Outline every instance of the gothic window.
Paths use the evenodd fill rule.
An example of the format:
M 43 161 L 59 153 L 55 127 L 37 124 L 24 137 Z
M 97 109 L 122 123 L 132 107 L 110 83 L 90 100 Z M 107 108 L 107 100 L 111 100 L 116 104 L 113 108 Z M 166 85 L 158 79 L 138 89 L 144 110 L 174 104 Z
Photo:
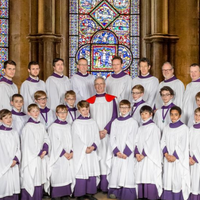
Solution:
M 138 69 L 137 68 L 137 63 L 140 56 L 140 1 L 138 0 L 70 0 L 69 34 L 69 55 L 70 77 L 76 72 L 76 65 L 79 58 L 84 57 L 88 60 L 89 66 L 89 72 L 95 75 L 101 74 L 101 75 L 106 77 L 108 73 L 112 73 L 111 61 L 114 55 L 118 55 L 122 57 L 123 61 L 123 70 L 133 77 L 137 76 Z
M 0 76 L 2 73 L 2 69 L 4 61 L 6 61 L 8 58 L 8 41 L 9 23 L 9 0 L 0 0 Z

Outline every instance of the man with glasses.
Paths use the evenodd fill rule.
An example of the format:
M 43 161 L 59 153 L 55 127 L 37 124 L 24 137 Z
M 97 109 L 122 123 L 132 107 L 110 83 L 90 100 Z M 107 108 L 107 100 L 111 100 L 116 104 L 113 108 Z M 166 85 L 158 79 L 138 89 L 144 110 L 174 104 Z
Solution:
M 95 77 L 92 75 L 87 73 L 88 67 L 88 61 L 84 58 L 80 58 L 77 66 L 78 72 L 72 76 L 71 80 L 72 86 L 73 91 L 76 93 L 76 103 L 80 102 L 79 101 L 88 99 L 90 97 L 95 94 L 94 83 Z
M 104 78 L 102 77 L 97 77 L 94 82 L 94 86 L 96 91 L 96 95 L 93 96 L 86 101 L 91 104 L 90 105 L 90 110 L 91 118 L 93 118 L 97 123 L 99 130 L 99 134 L 101 141 L 100 145 L 99 145 L 97 150 L 98 154 L 101 158 L 100 163 L 100 170 L 101 174 L 100 179 L 100 183 L 99 187 L 103 192 L 107 192 L 108 191 L 108 187 L 107 174 L 108 171 L 106 163 L 106 159 L 108 148 L 109 141 L 110 135 L 109 137 L 110 132 L 111 124 L 117 116 L 117 109 L 116 100 L 115 96 L 110 95 L 105 93 L 105 87 L 106 87 Z
M 123 65 L 123 61 L 121 57 L 117 56 L 115 56 L 112 61 L 112 69 L 113 67 L 114 74 L 113 74 L 107 78 L 106 83 L 106 92 L 117 97 L 118 99 L 118 101 L 120 101 L 124 99 L 131 101 L 131 81 L 132 81 L 131 77 L 122 70 Z
M 30 104 L 34 103 L 34 93 L 39 90 L 46 91 L 45 84 L 45 82 L 44 81 L 39 79 L 39 74 L 40 70 L 39 63 L 35 61 L 31 61 L 30 63 L 29 61 L 28 68 L 29 76 L 22 84 L 20 90 L 20 94 L 23 96 L 24 100 L 24 112 L 27 113 L 27 108 Z
M 164 87 L 164 86 L 168 86 L 174 91 L 174 95 L 173 100 L 174 104 L 182 108 L 183 95 L 184 95 L 185 88 L 183 83 L 179 79 L 178 80 L 174 74 L 174 68 L 169 62 L 165 62 L 162 67 L 162 73 L 164 77 L 164 79 L 159 85 L 157 92 L 155 105 L 156 109 L 160 109 L 162 107 L 163 103 L 160 93 L 160 89 Z

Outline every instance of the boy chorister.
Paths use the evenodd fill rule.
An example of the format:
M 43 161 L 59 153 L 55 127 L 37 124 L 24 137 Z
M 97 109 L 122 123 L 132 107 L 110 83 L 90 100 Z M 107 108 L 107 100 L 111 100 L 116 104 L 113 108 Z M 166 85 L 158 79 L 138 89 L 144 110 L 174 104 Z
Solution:
M 47 107 L 47 96 L 45 92 L 41 90 L 40 90 L 34 93 L 34 95 L 35 102 L 36 102 L 40 109 L 40 122 L 45 126 L 46 130 L 47 130 L 49 126 L 53 123 L 56 118 L 55 114 L 52 110 Z
M 48 157 L 47 157 L 49 146 L 49 139 L 47 133 L 43 124 L 38 121 L 40 111 L 39 107 L 35 104 L 30 104 L 28 107 L 28 114 L 30 117 L 27 123 L 22 130 L 21 141 L 22 160 L 21 165 L 21 200 L 42 200 L 43 187 L 43 183 L 44 184 L 46 192 L 49 187 L 48 176 L 47 177 L 48 167 Z
M 149 106 L 143 106 L 140 110 L 142 120 L 143 124 L 139 127 L 138 132 L 136 139 L 136 145 L 134 153 L 137 161 L 135 172 L 136 176 L 136 182 L 138 185 L 138 198 L 145 198 L 149 199 L 154 200 L 159 198 L 162 192 L 162 168 L 161 164 L 162 160 L 161 156 L 160 139 L 160 130 L 152 120 L 152 116 L 153 112 L 152 108 Z
M 116 118 L 112 123 L 110 136 L 111 154 L 107 156 L 107 162 L 109 166 L 110 173 L 108 183 L 109 181 L 109 187 L 108 196 L 111 198 L 117 198 L 123 200 L 137 200 L 136 192 L 135 171 L 135 160 L 134 155 L 135 140 L 138 129 L 138 125 L 137 121 L 133 119 L 130 115 L 131 105 L 128 100 L 123 100 L 119 103 L 120 117 Z
M 50 165 L 50 169 L 51 191 L 51 197 L 57 200 L 67 200 L 72 193 L 75 182 L 74 173 L 73 161 L 72 138 L 71 131 L 71 127 L 67 122 L 66 120 L 68 113 L 67 109 L 65 105 L 59 105 L 56 109 L 56 114 L 57 118 L 51 126 L 49 127 L 48 132 L 51 143 L 51 149 L 49 154 L 50 158 L 49 165 Z
M 12 128 L 17 131 L 17 132 L 20 136 L 22 132 L 22 129 L 27 121 L 28 120 L 28 116 L 23 112 L 22 113 L 23 105 L 23 99 L 22 95 L 18 94 L 14 94 L 12 97 L 11 103 L 12 107 Z
M 172 122 L 164 128 L 161 142 L 161 146 L 163 153 L 164 157 L 163 174 L 163 191 L 161 199 L 166 200 L 178 200 L 182 199 L 187 200 L 190 192 L 190 183 L 189 160 L 189 148 L 188 150 L 189 142 L 188 137 L 189 130 L 187 126 L 180 121 L 181 114 L 181 110 L 179 106 L 175 106 L 170 109 L 170 117 Z
M 76 107 L 75 108 L 76 97 L 76 93 L 72 90 L 70 90 L 66 92 L 65 95 L 65 103 L 68 110 L 67 121 L 70 124 L 72 124 L 75 119 L 78 118 L 79 114 L 79 113 Z
M 97 191 L 97 186 L 99 182 L 100 171 L 99 164 L 99 158 L 96 151 L 100 142 L 98 126 L 94 120 L 90 118 L 89 113 L 89 103 L 85 101 L 80 101 L 77 105 L 80 115 L 73 123 L 72 127 L 73 149 L 73 158 L 74 162 L 75 172 L 76 183 L 74 191 L 74 195 L 77 199 L 82 200 L 85 198 L 89 198 L 91 200 L 97 200 L 93 196 Z M 85 197 L 86 193 L 89 196 Z
M 0 199 L 3 200 L 18 200 L 18 196 L 20 192 L 19 168 L 18 164 L 19 164 L 21 156 L 20 147 L 19 137 L 17 132 L 16 131 L 12 129 L 12 112 L 6 109 L 2 109 L 0 112 L 0 120 L 2 124 L 0 127 Z
M 164 86 L 164 87 L 160 89 L 160 95 L 162 99 L 164 105 L 159 109 L 156 112 L 154 117 L 154 121 L 160 129 L 162 133 L 164 127 L 170 123 L 171 121 L 170 116 L 170 112 L 169 112 L 172 107 L 175 106 L 172 101 L 174 96 L 174 91 L 168 86 Z

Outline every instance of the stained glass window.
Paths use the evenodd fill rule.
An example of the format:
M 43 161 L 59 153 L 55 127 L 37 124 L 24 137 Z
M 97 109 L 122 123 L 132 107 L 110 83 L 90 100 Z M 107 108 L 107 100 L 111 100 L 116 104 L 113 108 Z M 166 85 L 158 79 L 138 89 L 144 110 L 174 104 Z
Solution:
M 76 65 L 79 58 L 84 57 L 88 60 L 89 66 L 88 72 L 98 76 L 100 74 L 106 77 L 108 73 L 112 73 L 112 68 L 111 63 L 113 56 L 118 55 L 123 59 L 123 70 L 133 77 L 137 76 L 138 71 L 137 66 L 138 60 L 140 56 L 140 0 L 70 0 L 70 6 L 69 11 L 70 15 L 69 20 L 70 27 L 69 28 L 69 55 L 70 77 L 77 71 Z
M 2 69 L 4 61 L 6 61 L 8 58 L 8 38 L 9 20 L 9 0 L 0 0 L 0 75 L 2 75 Z

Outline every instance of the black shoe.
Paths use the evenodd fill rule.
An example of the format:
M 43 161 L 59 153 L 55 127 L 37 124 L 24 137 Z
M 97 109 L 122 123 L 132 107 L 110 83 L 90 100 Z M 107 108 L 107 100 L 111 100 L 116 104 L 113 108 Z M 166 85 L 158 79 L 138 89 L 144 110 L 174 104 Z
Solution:
M 96 198 L 92 195 L 87 195 L 87 198 L 90 200 L 99 200 Z
M 84 196 L 80 196 L 80 197 L 75 198 L 78 200 L 85 200 Z
M 64 196 L 66 197 L 62 197 L 61 200 L 70 200 L 70 197 L 68 196 Z

